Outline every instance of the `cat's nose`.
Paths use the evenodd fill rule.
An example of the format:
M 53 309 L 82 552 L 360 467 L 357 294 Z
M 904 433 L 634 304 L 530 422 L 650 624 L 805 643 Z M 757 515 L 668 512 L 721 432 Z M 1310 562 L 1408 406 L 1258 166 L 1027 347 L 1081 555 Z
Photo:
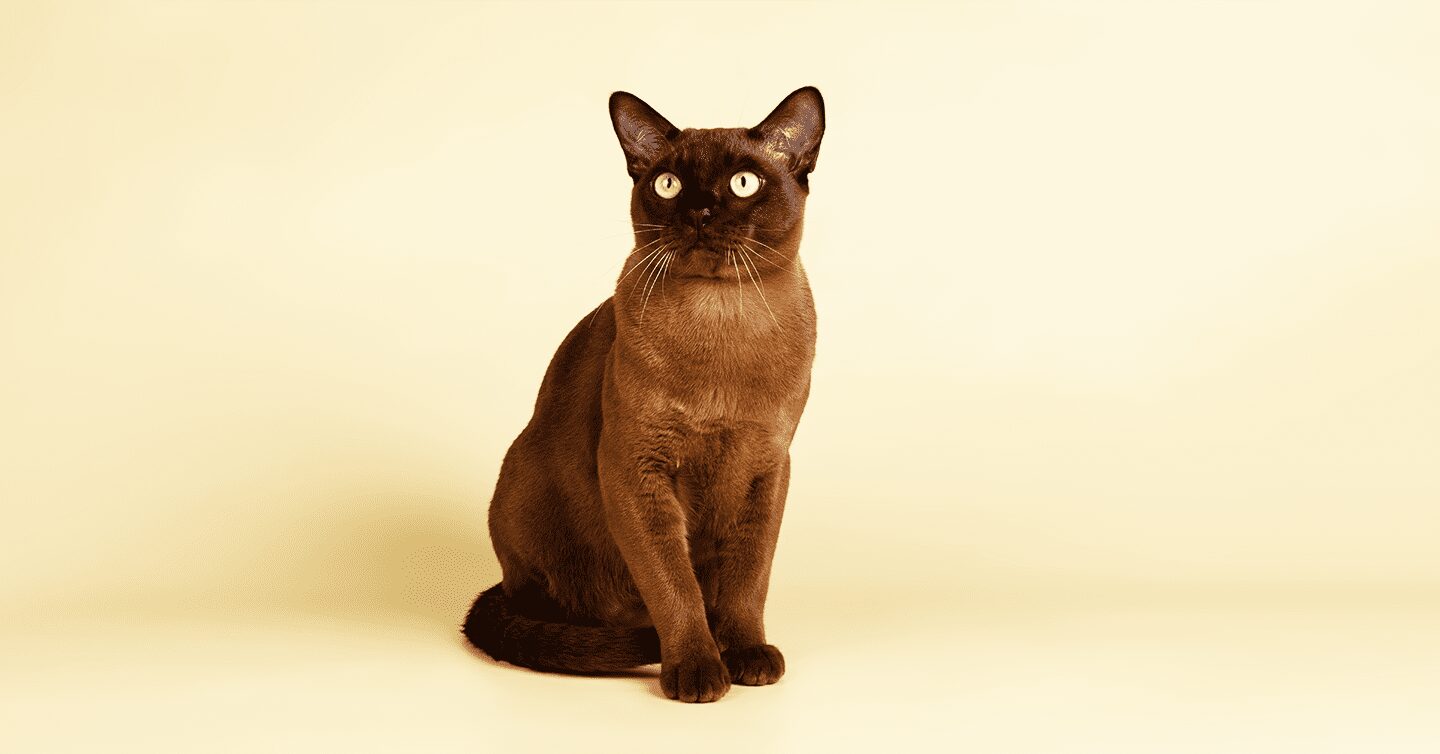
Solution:
M 696 230 L 698 231 L 711 220 L 712 213 L 709 208 L 703 208 L 701 209 L 692 209 L 687 211 Z

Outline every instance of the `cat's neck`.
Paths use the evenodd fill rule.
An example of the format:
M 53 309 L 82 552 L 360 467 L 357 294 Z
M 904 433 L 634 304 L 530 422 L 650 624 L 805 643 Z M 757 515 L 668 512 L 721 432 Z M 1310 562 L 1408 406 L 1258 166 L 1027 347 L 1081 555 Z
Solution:
M 784 267 L 755 272 L 741 267 L 732 278 L 690 278 L 626 281 L 617 287 L 614 304 L 619 332 L 661 341 L 681 338 L 708 341 L 781 336 L 813 320 L 813 302 L 803 266 L 797 257 Z
M 778 270 L 761 278 L 736 280 L 693 278 L 669 281 L 659 290 L 652 288 L 647 301 L 643 287 L 633 293 L 622 285 L 614 300 L 616 333 L 610 368 L 623 377 L 617 385 L 645 385 L 659 391 L 687 411 L 712 418 L 767 415 L 803 404 L 814 354 L 816 328 L 813 302 L 804 271 L 796 260 L 792 270 Z

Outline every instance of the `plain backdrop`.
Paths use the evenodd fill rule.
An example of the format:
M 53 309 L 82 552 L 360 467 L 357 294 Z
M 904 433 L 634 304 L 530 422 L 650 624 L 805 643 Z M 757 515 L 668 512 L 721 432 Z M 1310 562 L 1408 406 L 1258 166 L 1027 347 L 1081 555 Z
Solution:
M 142 750 L 431 750 L 586 741 L 603 731 L 642 742 L 786 751 L 927 741 L 996 751 L 1163 750 L 1433 750 L 1437 740 L 1415 700 L 1436 691 L 1440 549 L 1440 12 L 1425 2 L 745 3 L 9 2 L 0 11 L 0 625 L 10 751 L 132 746 Z M 568 329 L 608 295 L 628 248 L 628 177 L 604 108 L 611 90 L 633 91 L 679 126 L 751 126 L 802 84 L 823 90 L 829 124 L 812 184 L 802 254 L 816 294 L 820 332 L 812 398 L 793 449 L 794 474 L 772 591 L 772 635 L 791 656 L 791 675 L 774 689 L 738 690 L 703 713 L 658 699 L 653 678 L 567 679 L 524 673 L 468 654 L 453 633 L 471 597 L 499 577 L 483 521 L 502 453 L 527 419 L 546 363 Z

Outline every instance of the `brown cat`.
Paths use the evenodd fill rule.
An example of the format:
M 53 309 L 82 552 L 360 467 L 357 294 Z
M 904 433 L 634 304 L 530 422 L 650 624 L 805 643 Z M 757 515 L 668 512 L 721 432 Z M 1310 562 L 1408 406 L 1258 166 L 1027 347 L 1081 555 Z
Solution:
M 579 322 L 559 347 L 542 382 L 533 416 L 504 459 L 490 511 L 490 530 L 504 580 L 477 597 L 462 630 L 471 643 L 496 659 L 544 671 L 599 672 L 659 662 L 665 696 L 689 702 L 715 701 L 732 685 L 774 684 L 784 672 L 784 656 L 766 641 L 762 612 L 789 479 L 789 447 L 808 396 L 815 338 L 814 304 L 798 255 L 808 183 L 824 129 L 823 101 L 817 89 L 796 90 L 755 128 L 678 129 L 637 97 L 620 91 L 610 97 L 610 114 L 634 183 L 630 208 L 636 241 L 612 296 Z

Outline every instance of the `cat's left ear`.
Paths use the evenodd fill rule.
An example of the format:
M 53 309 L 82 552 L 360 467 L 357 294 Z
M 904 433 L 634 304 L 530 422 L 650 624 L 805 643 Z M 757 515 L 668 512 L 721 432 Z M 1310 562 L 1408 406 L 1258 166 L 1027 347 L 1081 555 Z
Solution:
M 802 185 L 806 184 L 808 174 L 814 169 L 825 124 L 823 99 L 818 89 L 812 86 L 799 89 L 789 95 L 758 125 L 748 131 L 751 137 L 762 140 L 765 150 L 790 166 L 792 172 Z
M 614 128 L 627 160 L 627 169 L 632 178 L 638 179 L 640 174 L 656 161 L 668 145 L 668 141 L 679 133 L 678 129 L 641 99 L 627 92 L 617 91 L 612 94 L 609 100 L 609 110 Z

